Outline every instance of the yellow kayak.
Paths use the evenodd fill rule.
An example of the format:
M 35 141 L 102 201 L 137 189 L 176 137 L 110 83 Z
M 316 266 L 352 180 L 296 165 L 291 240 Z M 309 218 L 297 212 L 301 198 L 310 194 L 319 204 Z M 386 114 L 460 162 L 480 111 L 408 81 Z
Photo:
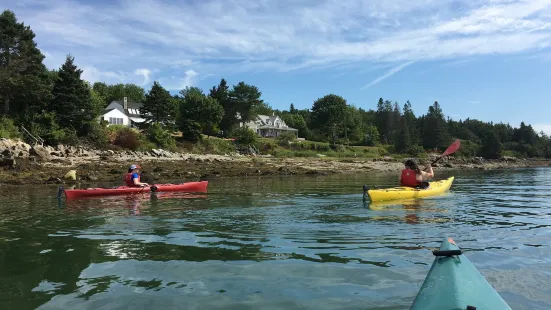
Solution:
M 404 199 L 419 198 L 438 195 L 448 191 L 452 184 L 455 177 L 451 177 L 446 179 L 438 181 L 431 181 L 428 189 L 421 189 L 409 187 L 402 187 L 404 186 L 382 189 L 371 189 L 367 191 L 367 193 L 372 201 L 383 201 L 400 199 Z

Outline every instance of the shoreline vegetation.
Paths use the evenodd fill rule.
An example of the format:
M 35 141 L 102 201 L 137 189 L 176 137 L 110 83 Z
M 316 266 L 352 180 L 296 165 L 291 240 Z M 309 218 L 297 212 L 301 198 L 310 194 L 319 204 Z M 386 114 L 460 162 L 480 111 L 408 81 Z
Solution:
M 326 155 L 319 153 L 311 157 L 276 157 L 269 154 L 243 155 L 236 152 L 224 154 L 205 154 L 196 149 L 191 152 L 175 152 L 159 149 L 148 151 L 123 151 L 101 150 L 79 147 L 59 145 L 55 147 L 32 146 L 20 141 L 0 139 L 0 151 L 11 150 L 20 156 L 1 160 L 0 177 L 0 184 L 22 185 L 47 184 L 83 184 L 91 184 L 108 183 L 114 185 L 122 185 L 122 177 L 130 163 L 137 162 L 142 166 L 142 178 L 147 183 L 175 183 L 233 177 L 259 177 L 285 175 L 310 175 L 315 176 L 342 173 L 368 173 L 379 172 L 398 173 L 403 167 L 404 158 L 388 156 L 377 156 L 372 152 L 370 156 L 354 157 L 351 152 L 348 157 L 336 157 L 331 152 Z M 551 160 L 539 158 L 521 159 L 513 157 L 505 157 L 491 160 L 478 157 L 451 157 L 444 158 L 434 165 L 436 172 L 444 170 L 481 170 L 551 166 Z M 440 155 L 435 153 L 419 159 L 420 162 L 430 162 Z M 65 174 L 73 169 L 76 173 L 76 179 L 64 179 Z M 224 143 L 229 143 L 219 138 L 209 138 Z
M 197 87 L 188 87 L 173 95 L 156 80 L 148 91 L 135 84 L 108 84 L 101 82 L 90 83 L 81 79 L 82 70 L 77 67 L 74 57 L 68 54 L 65 61 L 58 69 L 50 70 L 43 64 L 44 56 L 35 41 L 35 35 L 30 26 L 18 21 L 14 12 L 6 10 L 0 16 L 0 38 L 0 76 L 0 183 L 27 184 L 60 183 L 68 170 L 76 170 L 79 182 L 120 182 L 129 164 L 138 163 L 144 167 L 145 177 L 160 183 L 175 180 L 179 182 L 218 177 L 338 173 L 342 172 L 399 171 L 405 158 L 416 158 L 423 162 L 436 157 L 455 139 L 461 139 L 461 149 L 437 164 L 437 169 L 487 169 L 513 167 L 547 166 L 551 157 L 551 138 L 542 132 L 538 133 L 529 125 L 522 122 L 518 128 L 502 123 L 485 122 L 473 119 L 455 120 L 445 116 L 439 102 L 435 101 L 424 114 L 416 116 L 409 101 L 402 104 L 381 98 L 377 102 L 363 104 L 374 108 L 366 109 L 349 104 L 345 98 L 335 94 L 328 94 L 313 101 L 311 108 L 297 109 L 292 102 L 287 110 L 273 109 L 262 97 L 262 92 L 255 86 L 241 81 L 231 87 L 224 78 L 206 92 Z M 133 103 L 142 122 L 132 123 L 132 128 L 116 120 L 114 125 L 103 119 L 107 108 L 113 101 Z M 244 124 L 254 123 L 259 115 L 272 117 L 295 130 L 280 131 L 276 137 L 264 138 Z M 272 129 L 281 128 L 272 123 Z

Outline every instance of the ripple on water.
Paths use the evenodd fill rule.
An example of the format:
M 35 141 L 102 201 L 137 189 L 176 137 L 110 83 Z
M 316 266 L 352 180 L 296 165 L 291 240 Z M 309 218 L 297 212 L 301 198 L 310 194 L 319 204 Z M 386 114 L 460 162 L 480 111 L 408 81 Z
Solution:
M 0 202 L 0 249 L 8 258 L 8 268 L 0 268 L 0 277 L 18 285 L 7 288 L 13 307 L 49 309 L 72 308 L 178 308 L 185 304 L 186 309 L 401 309 L 409 307 L 433 261 L 430 250 L 438 248 L 443 237 L 452 236 L 468 257 L 514 309 L 551 309 L 551 249 L 549 221 L 551 213 L 551 176 L 549 169 L 526 169 L 506 172 L 454 172 L 457 178 L 450 194 L 422 200 L 381 204 L 362 204 L 362 185 L 394 184 L 395 176 L 376 176 L 370 179 L 363 175 L 298 178 L 249 179 L 211 182 L 208 197 L 151 199 L 147 197 L 119 200 L 112 198 L 77 202 L 58 208 L 57 201 L 40 198 L 52 194 L 41 190 L 13 192 Z

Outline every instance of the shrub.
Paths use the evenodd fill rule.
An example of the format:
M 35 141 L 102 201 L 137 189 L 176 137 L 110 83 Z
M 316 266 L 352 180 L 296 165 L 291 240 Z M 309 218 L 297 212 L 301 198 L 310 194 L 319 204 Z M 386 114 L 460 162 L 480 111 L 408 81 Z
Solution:
M 162 127 L 162 125 L 155 123 L 150 126 L 147 131 L 147 139 L 155 144 L 159 147 L 167 149 L 175 148 L 175 140 L 172 136 L 170 132 Z
M 107 147 L 110 141 L 109 140 L 108 132 L 106 124 L 103 122 L 99 123 L 95 122 L 92 122 L 87 125 L 85 129 L 86 133 L 86 140 L 91 144 L 95 146 L 100 148 Z
M 140 141 L 140 134 L 136 130 L 129 128 L 125 126 L 121 126 L 117 125 L 118 126 L 112 126 L 108 127 L 108 136 L 111 144 L 119 146 L 125 148 L 133 150 L 138 150 L 142 144 L 142 141 Z
M 17 127 L 14 123 L 13 120 L 7 117 L 1 115 L 0 120 L 0 138 L 6 138 L 10 139 L 21 138 L 21 135 Z
M 276 141 L 277 139 L 279 145 L 284 146 L 288 146 L 290 143 L 291 142 L 296 140 L 296 135 L 293 133 L 289 132 L 285 132 L 276 138 Z
M 256 143 L 257 139 L 257 135 L 254 131 L 247 127 L 240 127 L 233 132 L 233 136 L 234 136 L 236 140 L 235 142 L 240 145 L 247 145 Z
M 203 138 L 193 146 L 192 152 L 197 153 L 218 154 L 222 155 L 236 152 L 235 144 L 231 141 L 217 138 Z

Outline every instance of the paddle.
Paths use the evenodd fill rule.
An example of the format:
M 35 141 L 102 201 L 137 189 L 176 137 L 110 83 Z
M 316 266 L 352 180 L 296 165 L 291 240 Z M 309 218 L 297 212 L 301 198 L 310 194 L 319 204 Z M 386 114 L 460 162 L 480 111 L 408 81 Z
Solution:
M 446 149 L 444 153 L 431 163 L 431 167 L 433 165 L 445 156 L 447 156 L 454 153 L 459 149 L 460 145 L 460 141 L 461 140 L 457 139 Z M 425 168 L 426 171 L 429 168 Z

